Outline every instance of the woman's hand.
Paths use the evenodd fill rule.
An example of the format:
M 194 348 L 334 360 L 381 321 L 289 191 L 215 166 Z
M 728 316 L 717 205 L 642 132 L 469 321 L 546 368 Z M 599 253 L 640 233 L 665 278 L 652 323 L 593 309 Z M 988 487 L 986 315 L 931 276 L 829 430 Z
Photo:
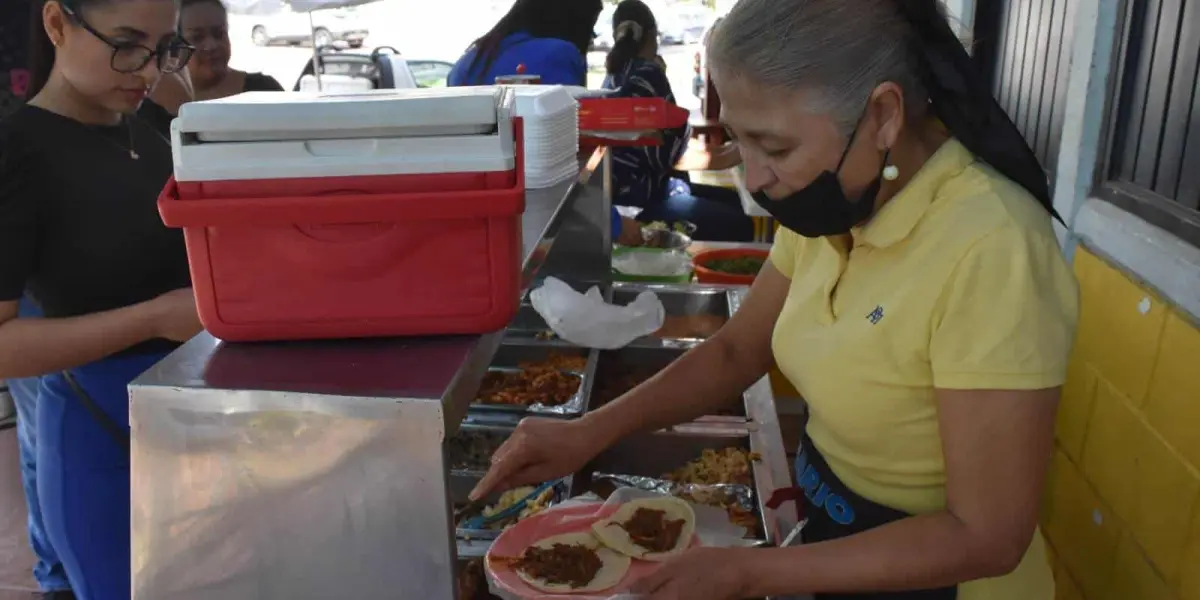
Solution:
M 662 564 L 661 568 L 634 584 L 631 591 L 650 600 L 739 600 L 745 597 L 747 576 L 748 552 L 756 552 L 748 549 L 714 548 L 694 548 Z
M 578 470 L 603 449 L 603 442 L 595 434 L 596 428 L 583 424 L 582 420 L 565 420 L 530 417 L 521 421 L 513 433 L 493 455 L 490 468 L 470 495 L 472 499 L 484 497 L 495 491 L 511 489 L 521 485 L 540 483 L 566 476 Z
M 155 337 L 181 342 L 187 341 L 202 331 L 203 327 L 199 319 L 193 289 L 189 288 L 182 288 L 163 294 L 150 301 L 150 307 L 152 311 Z
M 616 243 L 625 246 L 640 246 L 644 244 L 645 240 L 642 231 L 642 227 L 641 223 L 634 219 L 626 217 L 621 217 L 621 231 Z

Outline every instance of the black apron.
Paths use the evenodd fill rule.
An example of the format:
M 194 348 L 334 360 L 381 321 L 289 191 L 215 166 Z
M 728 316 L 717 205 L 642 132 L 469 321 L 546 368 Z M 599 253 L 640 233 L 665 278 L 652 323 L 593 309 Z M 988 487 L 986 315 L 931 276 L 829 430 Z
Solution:
M 795 464 L 797 487 L 775 493 L 766 505 L 773 510 L 788 500 L 795 500 L 802 516 L 809 519 L 802 532 L 804 543 L 814 543 L 847 537 L 913 516 L 866 499 L 851 491 L 836 475 L 805 433 Z M 957 586 L 945 588 L 896 592 L 853 593 L 847 594 L 819 593 L 814 595 L 814 600 L 956 600 Z

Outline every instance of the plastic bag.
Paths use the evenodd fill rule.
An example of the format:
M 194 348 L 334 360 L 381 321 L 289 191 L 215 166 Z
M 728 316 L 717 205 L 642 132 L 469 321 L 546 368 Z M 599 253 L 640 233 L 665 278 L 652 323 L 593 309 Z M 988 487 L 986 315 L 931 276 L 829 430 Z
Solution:
M 665 319 L 665 310 L 661 302 L 653 292 L 642 292 L 628 306 L 617 306 L 606 303 L 596 287 L 591 288 L 586 294 L 581 294 L 559 279 L 551 277 L 546 279 L 543 285 L 530 293 L 531 305 L 557 336 L 566 341 L 579 346 L 607 350 L 622 348 L 638 338 L 651 334 L 662 327 Z
M 592 523 L 615 512 L 620 505 L 636 499 L 662 497 L 663 494 L 632 488 L 618 488 L 605 502 L 593 494 L 578 497 L 548 509 L 513 526 L 496 540 L 493 550 L 500 555 L 516 555 L 531 543 L 566 531 L 589 530 Z M 541 600 L 636 600 L 642 597 L 628 592 L 629 585 L 660 567 L 661 563 L 636 561 L 623 582 L 611 590 L 589 594 L 558 595 L 528 590 L 525 595 L 507 587 L 493 574 L 489 560 L 486 570 L 490 593 L 505 600 L 524 600 L 535 597 Z M 696 539 L 698 545 L 713 547 L 735 547 L 748 545 L 748 541 L 744 539 L 744 529 L 729 522 L 727 513 L 719 508 L 691 503 L 696 516 Z

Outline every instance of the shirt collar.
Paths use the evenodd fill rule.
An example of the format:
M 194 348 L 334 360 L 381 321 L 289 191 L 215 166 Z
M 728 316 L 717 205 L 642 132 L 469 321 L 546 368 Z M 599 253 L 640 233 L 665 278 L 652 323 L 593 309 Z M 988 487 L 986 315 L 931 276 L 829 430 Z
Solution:
M 935 199 L 940 189 L 946 182 L 959 174 L 975 161 L 975 156 L 955 139 L 950 138 L 930 157 L 916 175 L 864 225 L 851 231 L 856 245 L 867 245 L 878 248 L 888 247 L 906 238 L 914 229 Z

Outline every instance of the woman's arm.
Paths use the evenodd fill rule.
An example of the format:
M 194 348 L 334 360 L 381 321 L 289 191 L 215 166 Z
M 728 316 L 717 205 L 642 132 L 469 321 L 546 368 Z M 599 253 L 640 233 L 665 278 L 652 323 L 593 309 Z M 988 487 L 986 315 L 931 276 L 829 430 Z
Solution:
M 746 577 L 746 597 L 756 597 L 804 593 L 840 593 L 937 588 L 1007 574 L 1015 569 L 1028 550 L 1037 522 L 1039 503 L 1053 447 L 1054 426 L 1059 388 L 1030 391 L 937 389 L 937 401 L 947 472 L 947 508 L 944 512 L 910 518 L 843 539 L 797 547 L 747 552 L 738 558 Z
M 634 432 L 657 430 L 685 422 L 727 406 L 730 401 L 767 373 L 773 362 L 771 338 L 775 323 L 787 297 L 790 281 L 769 262 L 757 277 L 740 309 L 717 334 L 690 351 L 649 380 L 610 404 L 582 418 L 603 442 L 603 448 Z
M 77 317 L 57 319 L 17 319 L 18 301 L 0 302 L 0 379 L 18 378 L 43 375 L 95 361 L 145 341 L 158 337 L 157 323 L 161 320 L 154 301 L 114 310 Z

